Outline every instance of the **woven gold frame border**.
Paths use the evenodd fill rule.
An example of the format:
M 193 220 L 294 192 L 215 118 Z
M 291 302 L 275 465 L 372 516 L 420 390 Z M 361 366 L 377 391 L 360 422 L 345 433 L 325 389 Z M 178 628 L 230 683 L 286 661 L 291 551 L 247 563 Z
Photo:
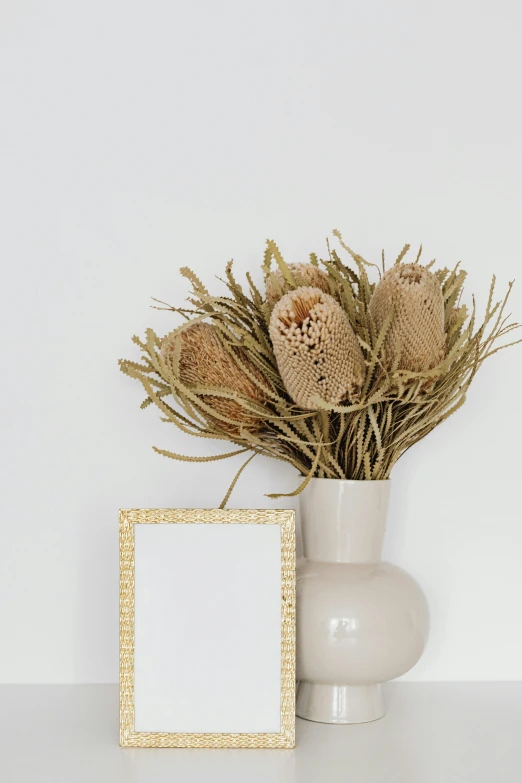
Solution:
M 295 748 L 295 512 L 290 510 L 124 509 L 122 509 L 120 513 L 120 745 L 126 747 L 219 748 Z M 281 529 L 281 565 L 282 571 L 281 624 L 281 733 L 235 734 L 134 732 L 134 524 L 176 524 L 278 524 Z

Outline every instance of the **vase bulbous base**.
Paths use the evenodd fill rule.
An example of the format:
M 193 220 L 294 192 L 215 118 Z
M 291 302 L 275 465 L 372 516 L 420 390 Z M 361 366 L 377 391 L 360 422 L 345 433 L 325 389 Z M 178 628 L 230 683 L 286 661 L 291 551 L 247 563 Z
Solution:
M 387 713 L 380 684 L 354 686 L 321 684 L 304 681 L 300 681 L 298 685 L 296 707 L 296 715 L 301 718 L 312 721 L 331 724 L 353 724 L 371 722 L 381 718 Z

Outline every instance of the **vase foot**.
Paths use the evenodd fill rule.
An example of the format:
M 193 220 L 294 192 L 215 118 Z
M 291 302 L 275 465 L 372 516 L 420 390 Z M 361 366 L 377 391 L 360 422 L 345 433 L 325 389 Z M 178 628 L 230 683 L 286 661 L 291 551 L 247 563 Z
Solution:
M 370 722 L 381 718 L 387 713 L 380 684 L 356 686 L 347 686 L 319 684 L 301 680 L 298 685 L 296 705 L 296 715 L 307 720 L 333 724 L 350 724 Z

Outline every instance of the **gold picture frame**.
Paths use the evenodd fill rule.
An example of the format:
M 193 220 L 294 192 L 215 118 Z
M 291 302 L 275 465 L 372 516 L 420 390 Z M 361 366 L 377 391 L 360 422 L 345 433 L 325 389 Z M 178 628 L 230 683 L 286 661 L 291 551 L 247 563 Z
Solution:
M 120 746 L 127 747 L 215 748 L 295 748 L 295 512 L 290 510 L 164 509 L 122 509 L 120 515 Z M 280 733 L 233 733 L 168 733 L 135 731 L 134 710 L 135 581 L 135 524 L 214 524 L 225 525 L 246 524 L 279 525 L 281 546 L 281 676 Z

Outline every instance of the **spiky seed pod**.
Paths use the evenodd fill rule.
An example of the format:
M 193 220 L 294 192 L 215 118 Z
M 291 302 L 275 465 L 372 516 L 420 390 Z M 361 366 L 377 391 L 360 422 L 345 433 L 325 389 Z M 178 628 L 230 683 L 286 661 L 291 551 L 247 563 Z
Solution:
M 204 323 L 196 323 L 181 332 L 181 341 L 178 370 L 173 365 L 177 337 L 173 334 L 169 335 L 162 341 L 161 354 L 167 365 L 186 387 L 206 386 L 226 391 L 232 391 L 261 404 L 265 398 L 259 386 L 249 377 L 242 370 L 222 344 L 215 326 Z M 201 395 L 202 402 L 211 407 L 219 414 L 233 420 L 236 424 L 229 424 L 202 411 L 203 416 L 209 419 L 214 426 L 231 434 L 238 435 L 241 428 L 254 432 L 262 426 L 263 422 L 253 413 L 234 400 L 212 395 Z M 264 380 L 260 372 L 241 349 L 235 349 L 241 362 L 261 384 Z
M 365 363 L 354 332 L 344 311 L 332 296 L 315 287 L 301 287 L 284 295 L 275 306 L 270 321 L 270 334 L 280 374 L 288 393 L 297 405 L 306 410 L 318 410 L 312 399 L 315 395 L 329 403 L 336 404 L 347 398 L 353 401 L 358 398 L 365 376 Z
M 305 286 L 318 288 L 326 293 L 330 292 L 327 273 L 312 264 L 304 263 L 287 264 L 293 275 L 298 286 Z M 269 304 L 273 305 L 280 300 L 282 296 L 290 290 L 290 287 L 284 278 L 280 269 L 276 269 L 268 277 L 266 281 L 266 299 Z
M 388 270 L 377 286 L 370 301 L 369 310 L 377 330 L 381 329 L 390 312 L 393 312 L 392 321 L 385 340 L 385 362 L 391 368 L 400 350 L 398 369 L 419 372 L 432 369 L 444 359 L 446 345 L 443 293 L 437 278 L 426 267 L 416 264 L 398 264 Z

